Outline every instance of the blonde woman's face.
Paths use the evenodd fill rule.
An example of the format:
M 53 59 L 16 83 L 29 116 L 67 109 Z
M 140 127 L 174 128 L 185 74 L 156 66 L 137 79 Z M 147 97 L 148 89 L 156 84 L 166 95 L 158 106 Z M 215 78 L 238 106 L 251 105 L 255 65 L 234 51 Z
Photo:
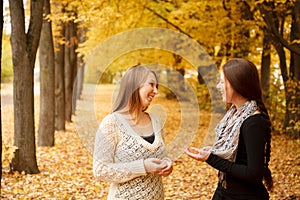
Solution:
M 141 103 L 143 108 L 147 108 L 149 106 L 153 99 L 158 93 L 158 84 L 155 77 L 153 73 L 150 73 L 147 78 L 145 83 L 140 87 L 139 92 Z

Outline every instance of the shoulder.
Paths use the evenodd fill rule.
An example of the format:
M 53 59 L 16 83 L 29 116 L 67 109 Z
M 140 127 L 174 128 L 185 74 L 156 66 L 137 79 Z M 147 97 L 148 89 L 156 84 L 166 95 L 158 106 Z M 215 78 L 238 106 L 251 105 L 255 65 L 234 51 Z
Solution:
M 242 132 L 245 133 L 252 133 L 250 134 L 257 132 L 265 132 L 265 133 L 269 131 L 270 129 L 270 128 L 267 121 L 262 114 L 254 114 L 246 119 L 243 123 L 241 127 Z
M 242 126 L 247 126 L 255 124 L 266 125 L 267 127 L 267 121 L 262 114 L 255 114 L 250 116 L 243 122 Z
M 115 118 L 113 114 L 109 114 L 102 119 L 102 120 L 99 128 L 102 129 L 110 129 L 114 127 L 115 127 L 116 123 L 116 122 Z

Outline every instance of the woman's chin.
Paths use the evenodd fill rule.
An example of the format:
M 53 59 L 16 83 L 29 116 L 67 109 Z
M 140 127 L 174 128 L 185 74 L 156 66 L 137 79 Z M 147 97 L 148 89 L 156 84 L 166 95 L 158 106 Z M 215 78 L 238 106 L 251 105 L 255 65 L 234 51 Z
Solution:
M 148 106 L 144 107 L 143 107 L 142 111 L 146 111 L 148 107 Z

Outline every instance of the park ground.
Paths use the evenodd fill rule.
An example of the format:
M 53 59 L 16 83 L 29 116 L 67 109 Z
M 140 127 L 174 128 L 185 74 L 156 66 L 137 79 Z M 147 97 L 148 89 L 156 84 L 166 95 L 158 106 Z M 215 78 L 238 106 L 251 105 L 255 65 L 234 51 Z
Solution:
M 95 180 L 92 171 L 91 139 L 90 135 L 95 135 L 94 131 L 95 127 L 88 125 L 89 120 L 91 117 L 90 113 L 82 111 L 75 114 L 73 122 L 66 123 L 66 131 L 55 131 L 55 147 L 37 147 L 37 161 L 40 172 L 39 174 L 27 175 L 17 172 L 9 173 L 9 167 L 7 164 L 3 166 L 3 171 L 1 189 L 1 195 L 2 199 L 105 199 L 109 187 L 108 183 Z M 205 163 L 197 162 L 183 154 L 174 163 L 174 169 L 171 175 L 163 179 L 165 186 L 166 199 L 172 200 L 189 199 L 210 199 L 216 186 L 217 180 L 217 171 L 213 169 Z M 272 170 L 275 188 L 270 194 L 272 200 L 291 200 L 300 199 L 300 140 L 292 140 L 284 135 L 272 135 L 272 147 L 270 168 Z M 3 144 L 4 148 L 10 148 L 13 144 L 13 118 L 12 89 L 11 85 L 7 84 L 1 86 L 2 102 L 2 120 Z M 159 95 L 155 101 L 163 106 L 167 114 L 167 118 L 164 132 L 166 136 L 166 143 L 170 144 L 173 139 L 180 124 L 180 111 L 178 102 L 175 100 L 168 100 Z M 97 87 L 95 111 L 98 122 L 108 113 L 111 105 L 111 96 L 114 89 L 113 85 L 102 85 Z M 199 124 L 198 131 L 191 145 L 201 147 L 207 132 L 211 114 L 206 111 L 200 111 Z M 39 99 L 38 90 L 36 90 L 35 101 L 35 107 L 36 133 L 38 128 L 39 110 Z M 93 104 L 87 103 L 94 100 L 83 93 L 82 98 L 78 101 L 79 107 L 82 103 Z

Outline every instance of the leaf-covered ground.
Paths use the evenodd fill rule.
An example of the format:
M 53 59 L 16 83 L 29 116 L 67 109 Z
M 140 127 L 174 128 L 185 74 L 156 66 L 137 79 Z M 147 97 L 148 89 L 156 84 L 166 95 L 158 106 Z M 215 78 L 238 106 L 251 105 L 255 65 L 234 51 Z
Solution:
M 74 122 L 66 124 L 66 132 L 59 131 L 55 133 L 55 147 L 37 147 L 37 160 L 40 172 L 39 174 L 31 175 L 26 175 L 18 173 L 9 174 L 9 169 L 8 165 L 3 165 L 3 175 L 1 187 L 1 195 L 2 199 L 105 199 L 109 185 L 108 183 L 95 180 L 92 173 L 92 160 L 91 151 L 93 131 L 95 127 L 88 125 L 89 119 L 93 117 L 84 111 L 76 114 Z M 164 179 L 166 199 L 210 199 L 216 186 L 217 178 L 217 171 L 206 164 L 192 160 L 183 154 L 179 159 L 174 162 L 174 169 L 172 174 Z M 300 140 L 291 140 L 283 135 L 273 135 L 272 142 L 271 169 L 273 174 L 275 185 L 274 191 L 271 192 L 271 199 L 275 200 L 284 199 L 300 199 Z M 175 100 L 167 100 L 158 96 L 155 102 L 161 105 L 165 110 L 167 118 L 165 126 L 166 143 L 170 144 L 174 138 L 177 130 L 180 126 L 180 104 Z M 6 147 L 13 145 L 13 106 L 9 100 L 11 88 L 3 87 L 2 92 L 2 110 L 3 145 Z M 97 88 L 96 98 L 100 100 L 95 103 L 96 116 L 99 122 L 109 111 L 111 104 L 111 95 L 114 87 L 108 85 Z M 206 136 L 210 119 L 210 113 L 200 110 L 199 129 L 192 145 L 201 146 Z M 38 128 L 38 95 L 36 95 L 36 131 Z

